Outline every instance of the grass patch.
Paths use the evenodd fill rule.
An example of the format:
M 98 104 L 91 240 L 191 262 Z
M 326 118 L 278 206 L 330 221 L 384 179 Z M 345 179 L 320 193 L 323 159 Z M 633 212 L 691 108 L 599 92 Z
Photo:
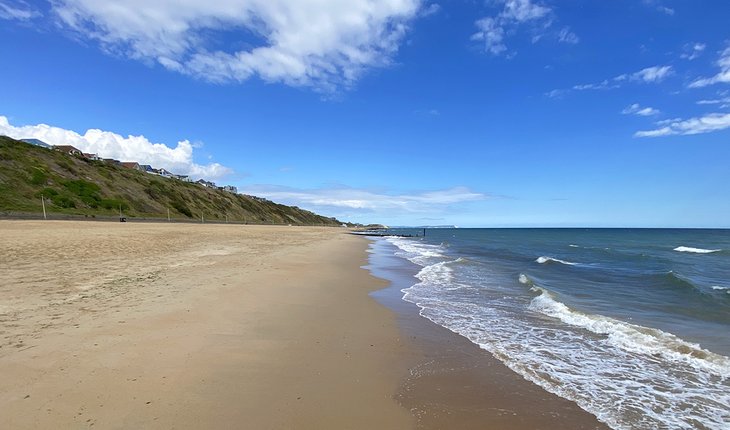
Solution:
M 101 189 L 99 185 L 82 179 L 77 180 L 72 180 L 64 181 L 62 184 L 70 193 L 78 196 L 83 203 L 92 208 L 98 208 L 102 200 L 99 194 Z
M 40 168 L 36 167 L 31 171 L 31 176 L 30 183 L 33 185 L 43 185 L 47 184 L 48 180 L 48 174 Z

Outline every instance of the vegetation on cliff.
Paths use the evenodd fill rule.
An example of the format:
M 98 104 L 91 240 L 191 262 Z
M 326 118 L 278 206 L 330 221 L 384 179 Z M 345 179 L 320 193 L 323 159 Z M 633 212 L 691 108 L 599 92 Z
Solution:
M 275 203 L 262 198 L 233 193 L 171 178 L 166 178 L 127 168 L 103 161 L 92 160 L 33 145 L 0 135 L 0 214 L 6 216 L 24 216 L 43 213 L 43 202 L 49 215 L 64 216 L 108 217 L 118 216 L 120 211 L 128 218 L 168 218 L 175 219 L 277 224 L 320 225 L 341 225 L 338 220 L 318 215 L 307 210 Z

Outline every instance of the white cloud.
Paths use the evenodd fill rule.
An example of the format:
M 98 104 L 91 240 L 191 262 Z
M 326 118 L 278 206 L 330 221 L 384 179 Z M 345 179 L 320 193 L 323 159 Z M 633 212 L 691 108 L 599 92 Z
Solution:
M 194 145 L 187 140 L 179 141 L 174 149 L 163 144 L 151 142 L 143 136 L 132 136 L 124 137 L 116 133 L 94 129 L 89 129 L 82 135 L 70 130 L 43 124 L 21 126 L 17 127 L 10 124 L 6 116 L 0 116 L 0 135 L 5 135 L 16 139 L 33 138 L 41 140 L 52 145 L 71 145 L 86 153 L 94 153 L 104 158 L 113 158 L 122 161 L 135 161 L 141 164 L 148 164 L 158 168 L 162 167 L 176 174 L 183 174 L 198 178 L 202 177 L 211 180 L 220 178 L 233 172 L 230 168 L 214 163 L 203 165 L 193 163 L 193 153 Z
M 441 11 L 441 7 L 439 4 L 433 3 L 431 4 L 423 7 L 419 13 L 419 16 L 423 17 L 427 17 L 436 14 Z
M 484 42 L 485 50 L 491 54 L 498 55 L 507 50 L 504 40 L 505 31 L 501 24 L 494 18 L 486 17 L 474 22 L 479 31 L 471 36 L 471 40 Z
M 669 7 L 663 5 L 661 0 L 643 0 L 643 3 L 651 7 L 655 7 L 656 10 L 670 16 L 672 16 L 675 14 L 675 10 Z
M 581 91 L 586 90 L 600 90 L 617 88 L 620 86 L 613 80 L 604 80 L 604 81 L 597 83 L 582 84 L 576 85 L 571 89 Z
M 24 1 L 6 2 L 8 1 L 0 1 L 0 19 L 27 21 L 41 15 Z
M 552 98 L 560 98 L 565 95 L 568 91 L 569 90 L 554 89 L 543 94 L 546 96 Z
M 563 43 L 573 44 L 577 44 L 580 40 L 577 35 L 570 30 L 569 27 L 565 27 L 558 33 L 558 40 Z
M 656 115 L 660 113 L 660 111 L 651 107 L 641 107 L 638 103 L 634 103 L 624 109 L 621 113 L 626 115 L 631 114 L 641 116 L 651 116 Z
M 721 108 L 726 108 L 730 107 L 730 96 L 721 95 L 721 97 L 716 99 L 705 99 L 695 102 L 699 105 L 717 105 Z
M 702 43 L 696 43 L 692 44 L 688 44 L 683 47 L 684 52 L 680 56 L 680 58 L 689 60 L 693 60 L 699 57 L 706 48 L 706 45 Z
M 663 126 L 669 124 L 682 121 L 682 119 L 680 118 L 672 118 L 670 119 L 666 119 L 658 121 L 655 122 L 655 124 L 659 126 Z
M 95 0 L 57 0 L 52 3 L 54 10 L 62 23 L 87 38 L 98 41 L 107 50 L 137 59 L 156 62 L 168 69 L 213 82 L 242 82 L 256 75 L 266 82 L 281 82 L 294 86 L 310 86 L 327 92 L 354 83 L 367 68 L 389 65 L 407 28 L 408 22 L 418 16 L 420 0 L 191 0 L 117 0 L 112 2 Z M 224 49 L 214 44 L 222 40 L 237 48 Z
M 726 97 L 728 98 L 716 99 L 706 99 L 697 101 L 696 103 L 700 105 L 712 105 L 726 103 L 730 103 L 730 97 Z
M 657 83 L 662 81 L 673 73 L 672 66 L 654 66 L 643 69 L 628 76 L 629 79 L 636 81 L 641 81 L 647 83 Z M 613 79 L 619 80 L 627 75 L 622 75 Z
M 534 3 L 530 0 L 506 0 L 504 9 L 501 15 L 504 19 L 511 20 L 518 22 L 524 22 L 539 19 L 544 17 L 551 12 L 551 9 L 542 5 Z
M 690 83 L 689 88 L 698 88 L 720 83 L 730 83 L 730 45 L 721 52 L 720 57 L 716 63 L 720 70 L 720 72 L 714 76 L 705 78 L 700 78 Z
M 610 79 L 606 79 L 600 82 L 574 85 L 571 89 L 576 91 L 595 90 L 604 90 L 620 88 L 625 82 L 652 83 L 660 83 L 666 78 L 674 73 L 672 66 L 651 66 L 633 73 L 627 74 L 621 74 Z M 544 94 L 553 97 L 557 95 L 563 95 L 571 90 L 565 90 L 556 89 Z
M 337 210 L 339 215 L 349 212 L 381 212 L 390 216 L 400 213 L 408 213 L 433 212 L 455 204 L 484 200 L 489 197 L 485 194 L 474 192 L 464 187 L 408 194 L 395 194 L 343 187 L 315 189 L 299 189 L 287 187 L 264 185 L 251 185 L 238 188 L 241 193 L 260 196 L 282 203 L 304 207 L 308 209 L 331 213 Z
M 684 120 L 675 120 L 666 124 L 662 127 L 657 129 L 645 131 L 639 131 L 635 133 L 634 137 L 656 137 L 672 135 L 691 135 L 700 134 L 723 130 L 730 128 L 730 113 L 713 113 L 700 117 L 692 118 Z
M 547 28 L 553 23 L 549 20 L 552 11 L 550 7 L 528 0 L 496 0 L 497 4 L 503 5 L 502 10 L 495 16 L 488 16 L 475 21 L 475 25 L 478 31 L 471 36 L 471 40 L 483 42 L 485 51 L 495 55 L 499 55 L 507 51 L 507 47 L 504 42 L 505 36 L 516 29 L 520 25 L 532 23 L 542 23 L 541 31 Z M 558 35 L 558 41 L 569 43 L 577 43 L 579 38 L 566 27 Z M 544 34 L 534 34 L 531 39 L 534 44 L 542 38 Z

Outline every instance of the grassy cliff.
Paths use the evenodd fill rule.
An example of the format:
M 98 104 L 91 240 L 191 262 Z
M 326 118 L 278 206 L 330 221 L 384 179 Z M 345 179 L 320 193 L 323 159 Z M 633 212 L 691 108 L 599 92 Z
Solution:
M 236 194 L 170 178 L 165 178 L 99 161 L 90 160 L 39 147 L 0 135 L 0 216 L 21 216 L 42 213 L 42 200 L 43 196 L 49 217 L 77 216 L 96 217 L 113 217 L 119 215 L 120 208 L 127 218 L 158 218 L 167 219 L 168 211 L 172 219 L 199 220 L 203 216 L 205 220 L 273 224 L 324 225 L 341 225 L 336 219 L 324 217 L 302 209 L 283 205 L 259 198 Z

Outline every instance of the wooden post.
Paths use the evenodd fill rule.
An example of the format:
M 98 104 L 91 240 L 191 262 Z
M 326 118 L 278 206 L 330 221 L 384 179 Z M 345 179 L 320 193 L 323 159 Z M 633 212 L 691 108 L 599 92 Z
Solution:
M 226 223 L 228 223 L 228 215 L 227 214 L 225 215 Z
M 170 222 L 170 212 L 168 207 L 167 209 L 167 214 L 168 222 Z
M 426 235 L 426 230 L 427 229 L 423 228 L 423 236 L 425 239 Z
M 47 220 L 46 210 L 44 201 L 44 197 L 43 196 L 41 197 L 43 212 L 44 220 Z
M 201 213 L 201 223 L 204 223 L 204 216 L 202 212 Z

